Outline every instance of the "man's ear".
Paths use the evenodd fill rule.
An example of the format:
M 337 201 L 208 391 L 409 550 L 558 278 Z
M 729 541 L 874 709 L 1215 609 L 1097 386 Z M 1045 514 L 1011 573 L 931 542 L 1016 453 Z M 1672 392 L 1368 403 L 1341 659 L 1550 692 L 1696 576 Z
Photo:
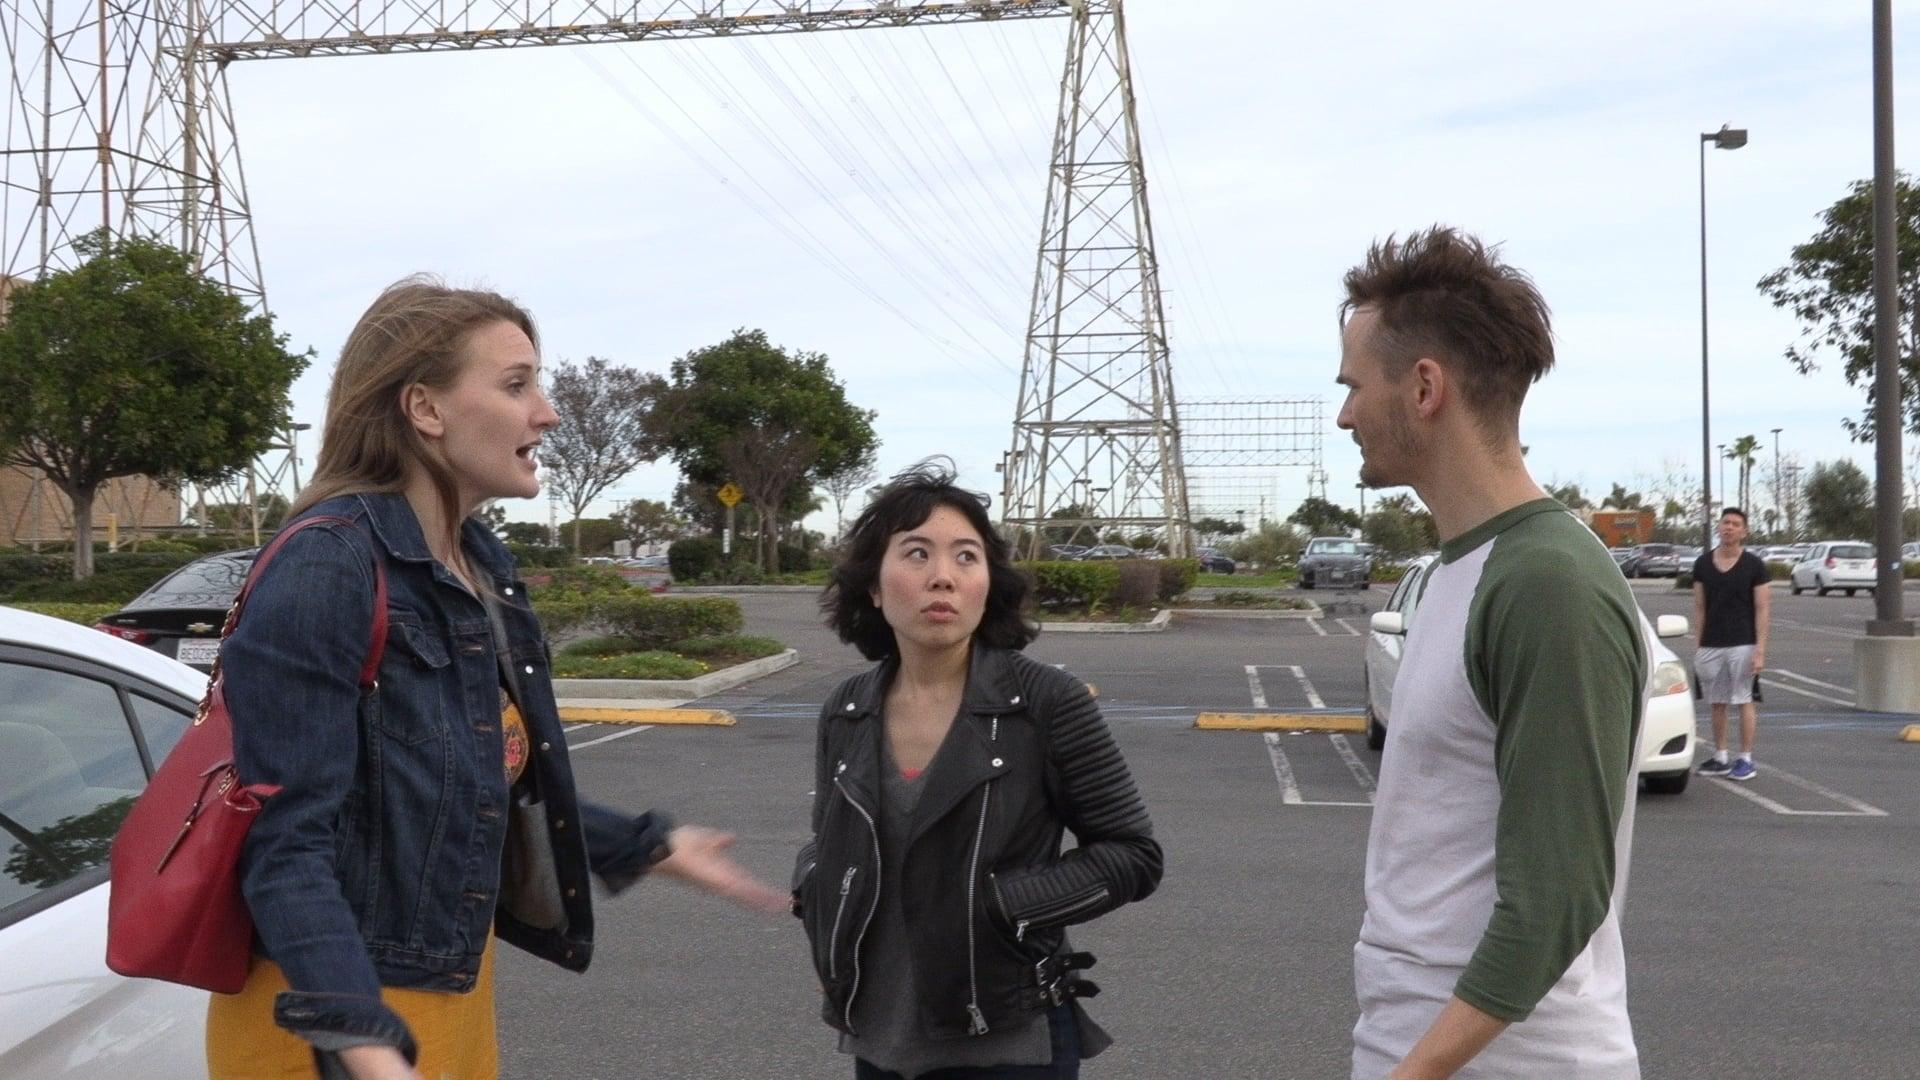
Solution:
M 400 403 L 402 411 L 416 431 L 426 439 L 442 438 L 445 432 L 445 422 L 434 396 L 424 384 L 412 383 L 402 389 Z
M 1425 356 L 1415 362 L 1411 374 L 1414 384 L 1414 412 L 1423 419 L 1433 419 L 1450 398 L 1452 391 L 1445 368 L 1438 362 Z

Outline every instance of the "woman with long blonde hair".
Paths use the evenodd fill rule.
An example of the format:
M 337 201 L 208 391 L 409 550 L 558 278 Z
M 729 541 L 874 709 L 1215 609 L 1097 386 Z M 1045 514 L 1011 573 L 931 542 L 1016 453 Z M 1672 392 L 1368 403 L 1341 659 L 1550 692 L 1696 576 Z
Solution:
M 531 316 L 505 296 L 412 278 L 385 289 L 351 331 L 334 374 L 316 473 L 288 518 L 330 517 L 290 538 L 264 570 L 220 657 L 239 770 L 248 783 L 278 784 L 249 833 L 240 869 L 258 940 L 253 969 L 242 993 L 212 997 L 207 1028 L 209 1074 L 215 1079 L 447 1077 L 472 1080 L 498 1076 L 492 977 L 495 938 L 578 972 L 593 952 L 592 878 L 616 893 L 652 870 L 771 912 L 787 902 L 722 854 L 731 837 L 652 812 L 631 817 L 577 797 L 550 679 L 548 645 L 505 545 L 470 516 L 484 501 L 538 494 L 537 447 L 558 418 L 540 388 L 538 338 Z M 371 690 L 359 686 L 380 584 L 385 584 L 387 640 Z

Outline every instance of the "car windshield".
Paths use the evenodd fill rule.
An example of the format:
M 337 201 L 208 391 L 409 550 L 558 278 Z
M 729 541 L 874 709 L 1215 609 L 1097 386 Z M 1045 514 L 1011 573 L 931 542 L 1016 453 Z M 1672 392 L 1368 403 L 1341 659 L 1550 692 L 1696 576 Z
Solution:
M 225 608 L 231 605 L 242 585 L 253 560 L 252 551 L 238 554 L 201 559 L 182 567 L 150 588 L 127 606 L 126 610 L 162 608 Z
M 1662 556 L 1674 554 L 1674 550 L 1671 546 L 1665 545 L 1645 545 L 1640 548 L 1641 555 L 1654 556 Z
M 1357 555 L 1361 553 L 1360 546 L 1357 542 L 1348 540 L 1316 540 L 1311 543 L 1308 554 Z
M 1844 559 L 1863 560 L 1872 558 L 1872 550 L 1870 546 L 1863 544 L 1839 544 L 1830 549 L 1830 557 L 1838 559 Z

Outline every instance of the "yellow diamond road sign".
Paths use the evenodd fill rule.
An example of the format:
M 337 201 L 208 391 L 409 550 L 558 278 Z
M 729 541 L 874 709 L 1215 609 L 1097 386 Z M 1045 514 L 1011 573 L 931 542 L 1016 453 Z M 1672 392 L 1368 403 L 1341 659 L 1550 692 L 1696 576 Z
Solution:
M 736 483 L 728 482 L 720 488 L 716 494 L 720 502 L 730 509 L 739 503 L 744 498 L 744 492 Z

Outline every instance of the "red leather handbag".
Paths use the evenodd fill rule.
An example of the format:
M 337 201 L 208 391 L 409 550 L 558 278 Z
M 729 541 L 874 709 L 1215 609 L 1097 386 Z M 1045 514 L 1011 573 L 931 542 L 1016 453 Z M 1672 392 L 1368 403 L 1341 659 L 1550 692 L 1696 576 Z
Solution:
M 118 830 L 111 849 L 107 965 L 118 974 L 173 982 L 221 993 L 236 993 L 245 986 L 251 958 L 253 924 L 240 889 L 239 861 L 245 836 L 265 800 L 280 790 L 276 784 L 245 784 L 235 771 L 231 721 L 223 696 L 220 662 L 216 656 L 208 690 L 190 727 L 160 766 Z M 315 516 L 284 528 L 257 558 L 223 625 L 222 641 L 234 630 L 255 582 L 279 548 L 302 528 L 323 523 L 348 524 L 344 518 Z M 386 586 L 383 572 L 375 559 L 375 595 L 369 651 L 359 679 L 363 694 L 373 688 L 387 635 Z

